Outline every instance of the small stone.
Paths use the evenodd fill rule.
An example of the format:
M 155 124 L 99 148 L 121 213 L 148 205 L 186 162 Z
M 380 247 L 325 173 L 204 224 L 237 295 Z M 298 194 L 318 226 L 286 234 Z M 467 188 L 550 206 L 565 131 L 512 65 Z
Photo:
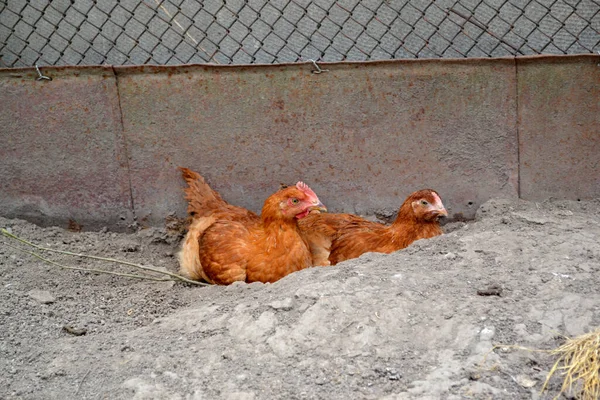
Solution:
M 484 327 L 481 331 L 480 334 L 480 341 L 491 341 L 491 340 L 495 334 L 495 328 L 492 326 L 488 327 Z
M 274 301 L 269 304 L 269 306 L 276 310 L 280 310 L 287 311 L 291 310 L 293 307 L 291 298 L 284 298 L 286 299 Z
M 121 250 L 124 252 L 139 252 L 141 247 L 140 246 L 139 244 L 135 243 L 127 243 L 123 245 Z
M 388 368 L 386 368 L 387 373 L 388 372 L 387 376 L 389 380 L 399 380 L 401 376 L 400 375 L 396 370 Z
M 67 333 L 76 336 L 82 336 L 86 334 L 87 333 L 87 329 L 85 328 L 78 328 L 67 325 L 63 326 L 62 330 Z
M 315 384 L 319 385 L 323 385 L 327 383 L 328 382 L 327 378 L 323 377 L 320 377 L 315 380 Z
M 57 300 L 56 299 L 50 292 L 35 289 L 28 292 L 28 295 L 35 300 L 42 304 L 49 304 L 53 303 Z
M 456 259 L 457 255 L 451 252 L 450 252 L 446 254 L 445 253 L 444 258 L 452 260 Z
M 573 212 L 569 210 L 560 210 L 557 214 L 561 216 L 573 216 Z
M 486 288 L 477 290 L 477 294 L 481 296 L 501 296 L 503 290 L 501 286 L 497 284 L 492 284 Z
M 473 381 L 477 381 L 477 380 L 481 379 L 481 374 L 475 371 L 471 371 L 469 374 L 469 380 Z
M 529 388 L 534 387 L 537 383 L 537 381 L 532 379 L 525 375 L 518 375 L 516 378 L 518 384 L 525 388 Z

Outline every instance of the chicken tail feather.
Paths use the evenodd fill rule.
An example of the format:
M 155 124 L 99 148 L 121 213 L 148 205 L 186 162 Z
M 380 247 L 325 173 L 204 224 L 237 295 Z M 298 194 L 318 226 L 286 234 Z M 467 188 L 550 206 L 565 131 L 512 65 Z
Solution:
M 213 211 L 228 205 L 226 201 L 206 183 L 205 179 L 199 174 L 187 168 L 179 167 L 183 178 L 189 186 L 184 189 L 185 194 L 185 198 L 188 202 L 188 214 L 194 217 L 201 217 L 209 214 Z

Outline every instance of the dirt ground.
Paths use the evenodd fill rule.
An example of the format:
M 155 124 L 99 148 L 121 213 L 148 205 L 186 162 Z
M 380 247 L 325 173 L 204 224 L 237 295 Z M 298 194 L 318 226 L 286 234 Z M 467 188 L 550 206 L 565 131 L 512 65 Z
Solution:
M 558 393 L 560 379 L 552 379 L 549 393 L 538 394 L 554 359 L 546 353 L 514 349 L 513 344 L 535 349 L 551 349 L 563 343 L 563 336 L 576 336 L 600 326 L 600 201 L 530 203 L 522 201 L 492 200 L 480 208 L 476 222 L 447 224 L 445 236 L 417 242 L 407 249 L 390 255 L 368 254 L 335 267 L 313 268 L 295 273 L 274 284 L 237 284 L 227 287 L 200 287 L 170 282 L 154 282 L 57 268 L 4 245 L 15 242 L 0 238 L 0 399 L 47 399 L 509 399 L 549 399 Z M 108 232 L 74 232 L 55 227 L 42 228 L 23 221 L 0 219 L 0 226 L 37 244 L 58 249 L 123 259 L 176 271 L 179 236 L 152 227 L 130 235 Z M 132 272 L 124 266 L 47 253 L 48 258 L 72 266 Z M 493 285 L 502 288 L 501 295 L 482 296 L 477 293 Z M 76 337 L 77 330 L 85 330 L 86 334 Z

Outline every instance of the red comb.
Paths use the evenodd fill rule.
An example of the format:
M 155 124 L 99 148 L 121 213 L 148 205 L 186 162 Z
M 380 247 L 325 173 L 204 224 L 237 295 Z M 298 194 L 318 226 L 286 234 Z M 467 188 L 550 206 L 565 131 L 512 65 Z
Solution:
M 317 197 L 313 190 L 307 185 L 303 182 L 299 181 L 296 185 L 296 187 L 307 195 L 314 198 L 318 198 Z

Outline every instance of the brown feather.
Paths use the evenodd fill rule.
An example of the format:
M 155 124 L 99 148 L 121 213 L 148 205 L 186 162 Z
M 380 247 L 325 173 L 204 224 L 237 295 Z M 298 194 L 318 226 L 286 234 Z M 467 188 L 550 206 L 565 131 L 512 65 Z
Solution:
M 326 266 L 330 265 L 329 256 L 333 239 L 337 232 L 344 226 L 353 222 L 356 223 L 363 221 L 368 222 L 361 218 L 352 214 L 332 213 L 311 213 L 306 217 L 298 221 L 300 229 L 310 248 L 313 259 L 313 264 L 317 266 Z
M 230 220 L 248 221 L 255 220 L 259 220 L 259 217 L 254 213 L 244 208 L 232 205 L 223 200 L 220 195 L 211 188 L 200 174 L 183 167 L 179 167 L 183 177 L 188 186 L 184 190 L 185 194 L 185 198 L 188 202 L 188 214 L 193 217 L 196 218 L 214 214 L 215 212 Z

